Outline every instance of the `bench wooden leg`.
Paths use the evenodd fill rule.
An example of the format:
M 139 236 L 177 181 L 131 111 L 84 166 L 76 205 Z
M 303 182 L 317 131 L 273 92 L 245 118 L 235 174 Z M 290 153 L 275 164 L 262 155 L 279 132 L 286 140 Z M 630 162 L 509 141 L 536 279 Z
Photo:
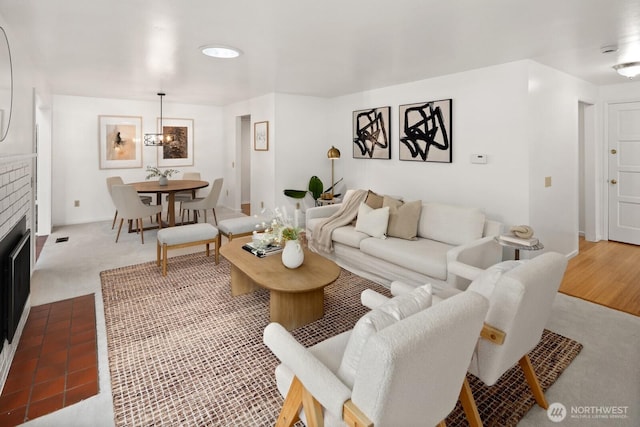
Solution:
M 210 244 L 208 243 L 206 243 L 206 256 L 209 257 L 210 255 Z
M 159 267 L 161 264 L 161 246 L 159 241 L 157 241 L 157 266 Z
M 167 275 L 167 245 L 166 243 L 162 245 L 162 275 L 165 276 Z
M 219 263 L 219 252 L 221 244 L 221 237 L 219 233 L 216 238 L 216 241 L 214 247 L 214 252 L 215 264 L 218 265 Z

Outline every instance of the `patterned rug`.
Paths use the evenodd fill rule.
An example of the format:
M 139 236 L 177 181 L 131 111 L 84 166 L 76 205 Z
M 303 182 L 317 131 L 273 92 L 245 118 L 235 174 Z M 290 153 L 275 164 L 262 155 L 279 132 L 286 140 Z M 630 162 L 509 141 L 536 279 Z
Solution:
M 212 257 L 206 258 L 202 253 L 171 258 L 167 277 L 163 278 L 158 267 L 152 262 L 101 272 L 115 419 L 116 426 L 152 425 L 163 426 L 273 426 L 283 401 L 276 388 L 273 372 L 278 361 L 262 342 L 262 333 L 269 320 L 268 291 L 260 290 L 251 294 L 234 297 L 230 295 L 230 266 L 223 257 L 216 267 Z M 343 270 L 338 280 L 325 289 L 325 317 L 292 332 L 298 341 L 309 346 L 349 329 L 367 310 L 359 302 L 360 291 L 368 288 L 387 293 L 381 286 Z M 535 403 L 519 368 L 514 368 L 490 389 L 468 375 L 485 426 L 514 426 Z M 581 344 L 546 330 L 540 344 L 529 356 L 545 391 L 581 351 Z M 467 426 L 462 409 L 458 406 L 446 421 L 448 426 Z

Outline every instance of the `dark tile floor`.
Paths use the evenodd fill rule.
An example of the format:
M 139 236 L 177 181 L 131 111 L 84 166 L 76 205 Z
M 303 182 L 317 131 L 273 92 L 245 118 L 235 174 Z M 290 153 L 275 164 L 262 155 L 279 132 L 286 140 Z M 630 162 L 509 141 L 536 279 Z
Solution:
M 6 381 L 0 397 L 0 426 L 13 426 L 71 405 L 98 393 L 98 373 L 94 294 L 84 296 L 43 305 L 31 308 Z

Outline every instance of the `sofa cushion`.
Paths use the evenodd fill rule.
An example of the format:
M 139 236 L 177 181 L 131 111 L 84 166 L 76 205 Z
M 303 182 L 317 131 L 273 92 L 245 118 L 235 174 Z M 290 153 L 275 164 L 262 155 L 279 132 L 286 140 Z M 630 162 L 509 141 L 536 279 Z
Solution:
M 365 239 L 360 242 L 360 250 L 364 253 L 379 258 L 397 265 L 440 280 L 446 280 L 447 276 L 447 252 L 454 246 L 433 240 L 425 239 L 420 239 L 413 241 L 390 237 L 385 240 L 375 239 Z
M 418 236 L 429 239 L 435 240 L 452 245 L 461 245 L 482 238 L 485 220 L 485 216 L 480 209 L 474 208 L 466 208 L 443 204 L 433 203 L 426 203 L 423 205 L 418 228 Z
M 365 203 L 361 203 L 358 211 L 357 222 L 356 220 L 355 230 L 368 234 L 370 236 L 378 238 L 385 238 L 385 236 L 387 229 L 389 214 L 389 208 L 385 207 L 378 209 L 374 209 L 370 207 Z
M 424 285 L 407 294 L 390 299 L 358 320 L 352 331 L 345 349 L 337 374 L 340 379 L 352 389 L 358 367 L 367 340 L 381 330 L 399 321 L 431 306 L 432 298 L 430 285 Z
M 384 196 L 383 207 L 389 206 L 389 221 L 387 229 L 387 237 L 396 237 L 409 240 L 415 240 L 417 235 L 418 224 L 422 207 L 422 201 L 419 200 L 410 202 L 404 202 L 388 196 Z
M 341 243 L 348 246 L 356 248 L 360 248 L 360 242 L 365 239 L 371 237 L 367 234 L 359 231 L 358 232 L 352 224 L 347 226 L 339 227 L 334 230 L 332 236 L 332 240 L 337 243 Z

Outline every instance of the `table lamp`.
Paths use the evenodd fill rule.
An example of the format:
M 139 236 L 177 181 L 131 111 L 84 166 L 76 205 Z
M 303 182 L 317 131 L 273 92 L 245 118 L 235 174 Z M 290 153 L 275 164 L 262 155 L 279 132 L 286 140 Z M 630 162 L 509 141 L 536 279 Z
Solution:
M 335 159 L 339 159 L 341 154 L 339 150 L 333 146 L 328 150 L 327 157 L 332 160 L 331 161 L 331 197 L 333 200 L 334 190 L 334 161 Z

